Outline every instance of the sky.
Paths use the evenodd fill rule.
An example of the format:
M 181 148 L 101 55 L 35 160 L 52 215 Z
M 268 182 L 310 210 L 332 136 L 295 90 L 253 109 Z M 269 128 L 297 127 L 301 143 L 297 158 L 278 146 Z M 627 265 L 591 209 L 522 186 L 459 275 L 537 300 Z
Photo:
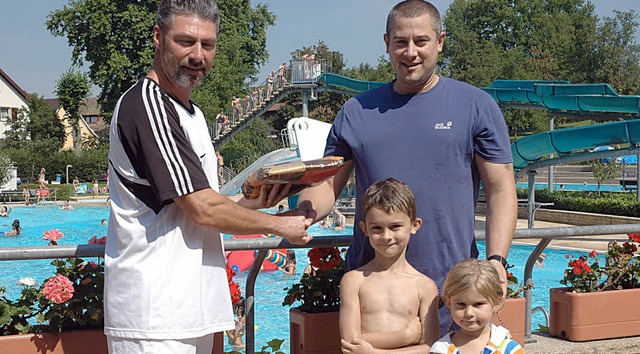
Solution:
M 376 65 L 379 57 L 386 54 L 383 39 L 386 16 L 397 0 L 251 0 L 251 4 L 266 3 L 277 17 L 275 25 L 267 29 L 267 46 L 270 56 L 269 62 L 262 68 L 259 78 L 263 80 L 271 70 L 276 69 L 281 63 L 289 61 L 294 50 L 315 45 L 322 39 L 332 51 L 338 51 L 343 54 L 349 67 L 364 63 Z M 23 0 L 19 1 L 4 1 L 0 7 L 2 18 L 0 22 L 0 68 L 25 91 L 49 98 L 54 98 L 55 85 L 63 73 L 72 67 L 71 56 L 72 49 L 68 46 L 66 38 L 53 36 L 45 27 L 46 17 L 50 12 L 63 7 L 68 0 Z M 598 17 L 612 17 L 614 9 L 625 11 L 634 10 L 640 14 L 640 0 L 593 0 Z M 443 14 L 453 0 L 432 0 L 434 4 Z M 91 95 L 98 96 L 98 88 L 94 87 Z

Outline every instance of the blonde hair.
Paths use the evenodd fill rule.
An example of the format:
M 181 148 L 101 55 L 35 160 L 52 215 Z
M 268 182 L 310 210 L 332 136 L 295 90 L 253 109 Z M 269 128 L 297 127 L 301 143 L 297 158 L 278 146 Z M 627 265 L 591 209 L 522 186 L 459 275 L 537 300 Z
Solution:
M 451 297 L 474 288 L 479 292 L 494 306 L 502 306 L 503 302 L 503 292 L 498 274 L 495 268 L 487 260 L 467 259 L 455 264 L 448 273 L 443 286 L 442 293 L 442 298 L 446 304 Z
M 404 183 L 394 178 L 386 178 L 388 179 L 376 182 L 369 187 L 366 191 L 363 198 L 363 214 L 365 219 L 368 212 L 373 208 L 379 209 L 387 213 L 403 213 L 409 216 L 411 222 L 415 221 L 417 217 L 416 204 L 414 195 L 410 188 Z

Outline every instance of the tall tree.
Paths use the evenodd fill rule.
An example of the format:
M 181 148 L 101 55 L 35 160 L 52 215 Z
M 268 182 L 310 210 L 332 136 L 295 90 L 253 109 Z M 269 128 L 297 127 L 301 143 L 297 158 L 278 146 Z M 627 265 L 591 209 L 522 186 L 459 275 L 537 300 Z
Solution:
M 60 149 L 63 145 L 65 136 L 64 127 L 62 123 L 58 118 L 53 108 L 45 102 L 43 98 L 33 94 L 28 97 L 27 104 L 27 108 L 21 108 L 18 112 L 17 119 L 11 123 L 11 127 L 5 134 L 4 145 L 6 148 L 21 149 L 27 149 L 33 154 L 45 156 Z
M 374 66 L 364 63 L 351 67 L 343 69 L 343 75 L 359 80 L 378 82 L 387 82 L 391 81 L 395 78 L 395 74 L 388 58 L 384 56 L 380 56 L 378 59 L 378 64 Z
M 67 122 L 72 128 L 74 151 L 77 157 L 82 154 L 82 139 L 81 120 L 83 119 L 80 113 L 80 108 L 84 105 L 84 101 L 90 93 L 90 85 L 87 75 L 73 70 L 69 70 L 63 74 L 57 82 L 55 92 L 58 98 L 60 106 L 65 110 L 66 114 L 65 118 Z
M 103 110 L 107 113 L 112 112 L 118 99 L 124 91 L 150 70 L 154 51 L 152 39 L 152 32 L 158 0 L 76 0 L 61 9 L 55 10 L 48 15 L 46 23 L 47 28 L 53 35 L 66 37 L 73 50 L 72 57 L 74 64 L 89 63 L 89 76 L 94 84 L 100 87 L 99 101 Z M 193 94 L 194 101 L 201 105 L 207 119 L 212 120 L 216 113 L 229 101 L 231 96 L 241 91 L 246 79 L 254 76 L 259 72 L 259 68 L 268 58 L 266 47 L 266 27 L 274 24 L 275 16 L 270 13 L 266 5 L 259 4 L 255 8 L 251 6 L 250 0 L 218 0 L 221 13 L 221 25 L 217 46 L 217 54 L 212 71 L 202 87 Z
M 441 62 L 441 71 L 454 78 L 484 88 L 497 79 L 529 79 L 568 80 L 574 82 L 583 82 L 590 75 L 595 56 L 593 48 L 597 18 L 594 5 L 587 0 L 478 0 L 474 1 L 454 0 L 443 17 L 447 35 Z M 547 119 L 542 111 L 508 109 L 503 113 L 511 132 L 547 130 Z
M 640 16 L 633 11 L 625 12 L 614 10 L 615 17 L 604 17 L 598 27 L 598 39 L 595 43 L 595 52 L 597 53 L 596 66 L 593 71 L 594 75 L 594 81 L 604 82 L 608 83 L 621 94 L 630 95 L 640 94 L 640 44 L 637 40 L 636 34 L 638 29 Z
M 543 77 L 561 80 L 584 77 L 579 71 L 586 69 L 575 66 L 576 54 L 593 44 L 596 17 L 594 5 L 585 0 L 527 0 L 480 0 L 474 1 L 454 0 L 446 12 L 444 22 L 447 34 L 442 63 L 451 76 L 478 86 L 484 86 L 496 79 L 539 79 Z
M 154 14 L 157 8 L 157 0 L 78 0 L 48 14 L 46 23 L 47 29 L 55 36 L 67 37 L 68 45 L 73 48 L 72 57 L 74 65 L 89 63 L 89 76 L 94 84 L 101 88 L 99 99 L 102 108 L 107 112 L 112 112 L 119 96 L 142 76 L 148 72 L 151 67 L 153 55 L 152 30 L 155 21 Z

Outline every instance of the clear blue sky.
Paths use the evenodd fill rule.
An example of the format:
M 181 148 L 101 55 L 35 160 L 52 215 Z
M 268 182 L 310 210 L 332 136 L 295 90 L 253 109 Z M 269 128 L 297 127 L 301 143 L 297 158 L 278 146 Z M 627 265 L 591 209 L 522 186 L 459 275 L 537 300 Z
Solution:
M 291 52 L 304 46 L 312 46 L 322 39 L 331 50 L 339 51 L 344 54 L 348 67 L 364 63 L 375 65 L 381 55 L 385 55 L 382 37 L 387 13 L 398 0 L 251 0 L 252 4 L 267 3 L 271 11 L 277 15 L 276 25 L 268 29 L 267 47 L 270 54 L 270 62 L 263 68 L 260 78 L 266 78 L 267 73 L 283 62 L 288 62 Z M 57 81 L 63 73 L 71 67 L 71 48 L 67 46 L 66 38 L 53 37 L 44 25 L 48 13 L 65 5 L 68 0 L 17 0 L 15 1 L 3 1 L 0 12 L 2 16 L 0 23 L 0 68 L 8 74 L 21 88 L 30 93 L 35 92 L 46 98 L 56 97 L 53 92 Z M 640 13 L 640 0 L 593 0 L 598 16 L 613 16 L 613 8 L 624 11 L 633 10 Z M 448 0 L 432 0 L 443 14 L 452 1 Z M 91 95 L 97 95 L 98 91 L 95 87 Z

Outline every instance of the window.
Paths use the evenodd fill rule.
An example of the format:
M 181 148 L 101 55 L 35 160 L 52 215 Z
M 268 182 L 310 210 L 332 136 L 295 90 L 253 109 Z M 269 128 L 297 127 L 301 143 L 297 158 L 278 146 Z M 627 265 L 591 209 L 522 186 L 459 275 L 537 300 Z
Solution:
M 96 115 L 87 115 L 83 116 L 84 120 L 88 123 L 97 123 L 99 119 L 100 118 Z
M 0 107 L 0 121 L 1 121 L 5 122 L 9 120 L 10 116 L 10 108 L 6 107 Z

